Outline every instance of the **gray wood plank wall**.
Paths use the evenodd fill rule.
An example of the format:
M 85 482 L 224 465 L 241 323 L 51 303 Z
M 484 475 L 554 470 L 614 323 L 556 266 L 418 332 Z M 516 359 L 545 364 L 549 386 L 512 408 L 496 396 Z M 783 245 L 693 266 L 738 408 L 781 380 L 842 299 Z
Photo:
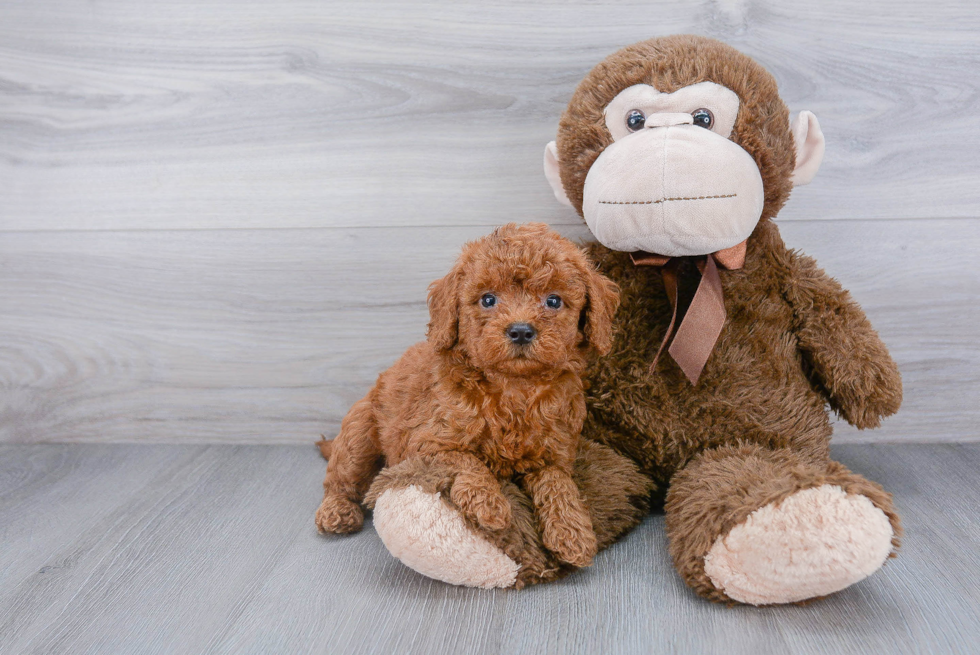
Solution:
M 623 45 L 657 35 L 687 32 L 719 37 L 755 57 L 775 73 L 790 109 L 816 111 L 828 140 L 827 157 L 815 182 L 797 191 L 779 219 L 787 243 L 812 254 L 861 301 L 901 365 L 907 390 L 904 409 L 874 433 L 839 428 L 841 441 L 977 440 L 980 355 L 980 151 L 980 10 L 974 0 L 926 3 L 911 0 L 720 2 L 405 3 L 217 0 L 180 2 L 38 0 L 0 3 L 0 441 L 307 442 L 320 432 L 334 432 L 347 409 L 406 346 L 423 337 L 425 285 L 445 272 L 462 242 L 508 221 L 545 220 L 578 239 L 588 237 L 577 216 L 554 201 L 541 172 L 541 154 L 576 83 L 592 65 Z

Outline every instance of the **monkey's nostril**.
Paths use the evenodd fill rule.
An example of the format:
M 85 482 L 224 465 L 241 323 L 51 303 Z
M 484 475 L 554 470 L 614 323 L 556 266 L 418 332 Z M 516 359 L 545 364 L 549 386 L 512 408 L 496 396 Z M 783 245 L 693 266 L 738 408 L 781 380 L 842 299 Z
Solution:
M 527 323 L 513 323 L 507 327 L 506 334 L 511 341 L 518 345 L 525 345 L 533 340 L 536 335 L 536 331 L 533 326 Z

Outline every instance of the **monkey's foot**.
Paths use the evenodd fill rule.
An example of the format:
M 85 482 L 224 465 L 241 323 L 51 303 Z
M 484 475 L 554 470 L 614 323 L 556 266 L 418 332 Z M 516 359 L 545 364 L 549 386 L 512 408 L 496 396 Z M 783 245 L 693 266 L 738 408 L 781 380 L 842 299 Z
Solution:
M 439 493 L 427 493 L 417 485 L 387 489 L 376 499 L 374 507 L 374 522 L 376 530 L 390 553 L 409 567 L 425 576 L 452 584 L 484 588 L 505 588 L 514 586 L 520 566 L 497 547 L 479 536 L 469 529 L 461 515 L 442 500 Z
M 717 538 L 704 560 L 704 570 L 714 585 L 732 599 L 754 605 L 796 602 L 837 592 L 865 578 L 879 569 L 892 551 L 893 530 L 888 517 L 865 496 L 845 493 L 840 486 L 826 484 L 796 492 L 784 499 L 758 509 L 724 535 Z

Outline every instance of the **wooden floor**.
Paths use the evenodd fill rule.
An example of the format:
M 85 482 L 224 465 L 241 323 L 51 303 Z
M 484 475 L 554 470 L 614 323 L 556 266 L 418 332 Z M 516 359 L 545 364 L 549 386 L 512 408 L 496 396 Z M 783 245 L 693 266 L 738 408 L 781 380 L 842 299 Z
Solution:
M 0 445 L 0 651 L 7 653 L 197 653 L 202 652 L 311 653 L 653 653 L 976 653 L 980 637 L 980 445 L 847 445 L 835 447 L 835 457 L 892 490 L 906 525 L 902 554 L 875 576 L 835 596 L 803 607 L 727 608 L 699 600 L 677 579 L 667 557 L 662 516 L 652 516 L 626 539 L 600 555 L 594 566 L 561 582 L 519 591 L 486 591 L 452 587 L 419 576 L 388 556 L 370 524 L 358 535 L 342 538 L 318 536 L 312 523 L 323 465 L 311 446 L 79 445 Z

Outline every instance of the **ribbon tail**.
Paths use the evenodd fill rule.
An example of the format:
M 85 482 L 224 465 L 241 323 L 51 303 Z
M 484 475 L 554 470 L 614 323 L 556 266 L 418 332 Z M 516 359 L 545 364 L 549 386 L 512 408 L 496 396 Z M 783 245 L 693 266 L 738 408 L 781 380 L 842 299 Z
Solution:
M 677 265 L 676 261 L 670 261 L 661 270 L 661 274 L 665 290 L 673 308 L 672 316 L 659 348 L 650 366 L 649 370 L 652 375 L 655 370 L 656 366 L 672 335 L 677 317 L 678 311 L 677 295 L 678 293 L 678 284 Z
M 727 316 L 724 304 L 722 284 L 713 256 L 709 254 L 706 259 L 701 281 L 689 307 L 671 343 L 668 352 L 692 383 L 696 385 L 724 325 Z M 676 277 L 674 283 L 674 316 L 676 319 Z M 675 321 L 672 317 L 671 328 Z

